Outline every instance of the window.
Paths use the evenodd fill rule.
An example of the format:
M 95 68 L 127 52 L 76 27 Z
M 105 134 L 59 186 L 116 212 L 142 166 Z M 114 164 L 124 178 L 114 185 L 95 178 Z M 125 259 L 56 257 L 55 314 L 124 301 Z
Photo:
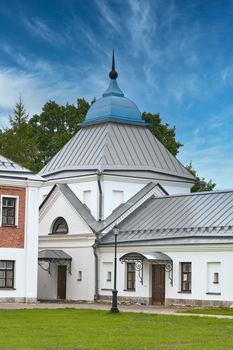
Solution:
M 113 190 L 112 193 L 113 194 L 112 201 L 113 207 L 114 209 L 123 203 L 124 203 L 124 191 L 118 190 Z
M 110 282 L 112 278 L 111 277 L 111 271 L 108 271 L 107 274 L 107 281 Z
M 135 290 L 135 263 L 127 263 L 127 290 Z
M 181 291 L 186 292 L 191 292 L 191 263 L 189 262 L 184 262 L 182 263 L 181 264 Z
M 214 272 L 213 277 L 213 283 L 218 284 L 219 282 L 219 273 L 218 272 Z
M 0 260 L 0 288 L 14 288 L 14 261 L 8 261 Z
M 68 226 L 64 218 L 62 217 L 60 217 L 56 219 L 53 225 L 52 229 L 52 233 L 58 234 L 56 233 L 64 234 L 68 233 Z
M 16 224 L 16 198 L 12 197 L 2 197 L 2 226 L 15 226 Z

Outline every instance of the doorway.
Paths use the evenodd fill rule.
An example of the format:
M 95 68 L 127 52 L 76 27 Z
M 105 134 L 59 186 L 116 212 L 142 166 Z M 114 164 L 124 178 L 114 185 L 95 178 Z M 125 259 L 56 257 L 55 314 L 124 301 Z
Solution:
M 57 299 L 66 299 L 66 281 L 67 271 L 67 267 L 62 265 L 58 265 L 58 270 L 57 287 Z
M 163 265 L 152 265 L 152 304 L 155 305 L 164 305 L 165 299 L 165 266 Z

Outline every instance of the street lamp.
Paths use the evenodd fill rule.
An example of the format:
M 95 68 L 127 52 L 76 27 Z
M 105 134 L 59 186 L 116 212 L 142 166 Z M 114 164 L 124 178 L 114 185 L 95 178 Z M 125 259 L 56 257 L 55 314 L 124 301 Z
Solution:
M 111 312 L 114 313 L 119 312 L 119 310 L 117 306 L 117 294 L 118 292 L 116 288 L 117 272 L 117 236 L 119 233 L 119 229 L 117 225 L 113 227 L 113 233 L 115 238 L 115 242 L 114 247 L 115 247 L 114 264 L 114 288 L 112 291 L 112 303 Z

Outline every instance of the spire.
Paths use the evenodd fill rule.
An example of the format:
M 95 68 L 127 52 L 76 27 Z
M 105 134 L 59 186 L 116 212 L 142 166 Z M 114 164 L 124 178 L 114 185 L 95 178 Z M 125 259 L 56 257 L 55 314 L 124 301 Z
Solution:
M 113 80 L 117 79 L 118 75 L 118 74 L 115 69 L 115 59 L 114 54 L 114 50 L 113 48 L 112 61 L 112 69 L 109 74 L 110 79 Z

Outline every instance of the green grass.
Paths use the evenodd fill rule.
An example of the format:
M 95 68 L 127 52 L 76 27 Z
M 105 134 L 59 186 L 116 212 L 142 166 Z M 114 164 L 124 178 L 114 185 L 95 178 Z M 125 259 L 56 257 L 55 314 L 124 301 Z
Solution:
M 176 311 L 179 313 L 201 314 L 212 315 L 222 315 L 233 316 L 233 309 L 229 308 L 215 307 L 217 308 L 204 308 L 184 309 Z
M 9 350 L 53 350 L 96 349 L 107 350 L 140 350 L 163 349 L 233 349 L 233 320 L 225 319 L 203 318 L 188 316 L 170 316 L 150 314 L 126 313 L 112 314 L 106 311 L 68 309 L 44 310 L 35 309 L 33 310 L 0 310 L 0 349 Z

